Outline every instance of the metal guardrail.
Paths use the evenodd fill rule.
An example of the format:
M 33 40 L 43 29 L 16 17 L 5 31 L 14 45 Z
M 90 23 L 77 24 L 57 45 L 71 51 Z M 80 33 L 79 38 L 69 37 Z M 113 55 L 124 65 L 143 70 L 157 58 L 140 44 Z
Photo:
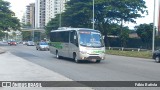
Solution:
M 106 49 L 111 50 L 115 50 L 128 51 L 139 51 L 137 52 L 142 51 L 150 51 L 147 49 L 135 48 L 130 48 L 118 47 L 106 47 Z

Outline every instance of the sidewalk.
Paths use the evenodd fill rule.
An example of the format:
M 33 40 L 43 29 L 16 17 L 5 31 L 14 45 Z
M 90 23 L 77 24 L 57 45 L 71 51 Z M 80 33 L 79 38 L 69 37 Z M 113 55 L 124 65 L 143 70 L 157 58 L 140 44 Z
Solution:
M 0 54 L 1 54 L 6 52 L 7 51 L 1 48 L 0 49 Z
M 6 52 L 2 49 L 0 49 L 1 54 L 0 55 L 0 81 L 72 81 L 72 80 L 64 76 L 50 70 L 33 63 L 26 60 L 22 58 L 16 56 L 8 52 Z M 47 88 L 46 87 L 38 88 L 40 87 L 36 88 L 7 88 L 1 87 L 0 90 L 92 90 L 91 88 L 85 87 L 55 87 Z

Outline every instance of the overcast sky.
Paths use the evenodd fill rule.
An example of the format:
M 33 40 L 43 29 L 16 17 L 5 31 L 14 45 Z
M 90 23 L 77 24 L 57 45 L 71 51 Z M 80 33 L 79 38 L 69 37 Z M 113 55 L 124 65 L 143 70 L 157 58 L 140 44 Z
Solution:
M 5 0 L 3 1 L 7 1 L 11 3 L 11 10 L 15 12 L 16 16 L 20 19 L 22 18 L 24 11 L 25 13 L 26 7 L 26 6 L 30 4 L 31 3 L 35 2 L 35 0 Z M 149 23 L 153 22 L 153 12 L 154 0 L 144 0 L 146 1 L 146 5 L 148 8 L 149 15 L 148 15 L 144 18 L 139 19 L 135 20 L 137 21 L 137 24 Z M 131 27 L 134 27 L 136 25 L 134 24 L 129 23 L 130 28 Z M 158 7 L 159 6 L 157 5 L 156 10 L 157 8 L 156 13 L 157 11 L 158 13 L 158 9 L 157 10 Z M 156 2 L 158 5 L 158 2 L 158 0 L 156 0 Z M 157 17 L 157 13 L 156 14 L 156 18 Z M 157 18 L 155 19 L 157 20 Z
M 22 18 L 24 11 L 25 13 L 26 7 L 26 6 L 30 4 L 30 3 L 34 3 L 36 1 L 34 0 L 5 0 L 3 1 L 7 1 L 11 3 L 10 7 L 11 5 L 11 9 L 14 13 L 15 11 L 16 16 L 20 19 Z

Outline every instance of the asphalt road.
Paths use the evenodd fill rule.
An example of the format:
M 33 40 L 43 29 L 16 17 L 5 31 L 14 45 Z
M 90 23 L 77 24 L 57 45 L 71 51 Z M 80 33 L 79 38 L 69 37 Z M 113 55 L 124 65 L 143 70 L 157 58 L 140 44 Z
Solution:
M 25 59 L 31 62 L 39 65 L 48 69 L 52 70 L 69 78 L 76 81 L 160 81 L 160 65 L 159 63 L 155 63 L 154 60 L 150 59 L 136 58 L 120 56 L 110 55 L 106 55 L 106 60 L 105 60 L 100 63 L 87 62 L 87 61 L 79 63 L 80 64 L 75 63 L 73 60 L 65 58 L 63 59 L 56 59 L 55 56 L 48 51 L 37 51 L 35 47 L 36 46 L 30 46 L 20 45 L 14 46 L 2 45 L 0 46 L 6 49 L 13 54 L 20 57 Z

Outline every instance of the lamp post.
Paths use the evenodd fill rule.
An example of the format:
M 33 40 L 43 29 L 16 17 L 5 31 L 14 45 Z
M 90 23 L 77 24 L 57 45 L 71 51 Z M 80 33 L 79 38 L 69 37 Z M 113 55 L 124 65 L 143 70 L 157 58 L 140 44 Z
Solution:
M 95 24 L 94 19 L 94 10 L 95 12 L 94 7 L 94 0 L 93 1 L 93 30 L 94 28 L 94 22 Z
M 61 6 L 61 2 L 62 4 L 61 0 L 60 1 L 60 11 L 59 22 L 59 27 L 61 27 L 61 18 L 62 20 L 61 15 L 61 8 L 62 10 Z
M 32 31 L 32 40 L 34 43 L 34 37 L 35 39 L 34 32 L 34 28 Z
M 156 4 L 155 6 L 156 2 L 155 0 L 154 1 L 154 8 L 153 12 L 154 10 L 153 15 L 153 31 L 152 44 L 152 54 L 154 52 L 155 46 L 155 12 Z

